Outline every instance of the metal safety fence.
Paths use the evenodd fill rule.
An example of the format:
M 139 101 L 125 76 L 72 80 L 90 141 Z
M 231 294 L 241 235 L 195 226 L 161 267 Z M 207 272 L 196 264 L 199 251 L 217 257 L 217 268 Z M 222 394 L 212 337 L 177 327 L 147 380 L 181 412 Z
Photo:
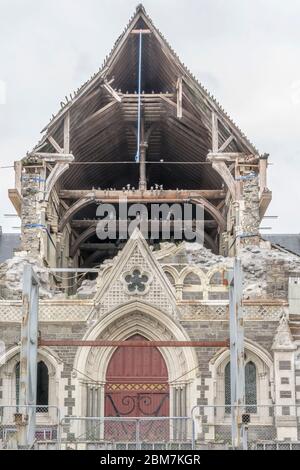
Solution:
M 60 422 L 61 420 L 59 407 L 51 406 L 25 406 L 13 405 L 11 406 L 0 406 L 0 450 L 17 449 L 21 447 L 20 442 L 23 441 L 24 432 L 28 433 L 28 423 L 33 414 L 35 415 L 35 421 L 34 442 L 30 446 L 22 446 L 23 449 L 44 449 L 55 450 L 60 448 Z
M 300 407 L 293 405 L 280 406 L 274 405 L 260 405 L 252 404 L 247 406 L 234 407 L 230 405 L 210 406 L 197 406 L 192 411 L 192 415 L 194 423 L 195 442 L 194 445 L 196 449 L 209 449 L 220 450 L 236 448 L 247 450 L 300 450 Z M 239 437 L 233 436 L 232 415 L 234 415 L 234 420 L 240 430 Z
M 26 428 L 31 412 L 36 411 L 35 439 L 30 448 L 40 450 L 147 450 L 203 450 L 207 449 L 220 450 L 236 448 L 248 450 L 300 450 L 300 406 L 292 405 L 281 406 L 271 405 L 258 405 L 253 404 L 240 407 L 233 407 L 229 405 L 211 406 L 206 405 L 194 407 L 190 417 L 76 417 L 72 416 L 60 418 L 60 412 L 57 407 L 49 406 L 28 407 L 24 406 L 0 406 L 0 449 L 12 449 L 23 448 L 20 444 L 22 434 Z M 237 442 L 233 434 L 232 419 L 233 415 L 240 430 L 240 438 Z
M 79 450 L 109 450 L 113 449 L 120 450 L 176 450 L 193 449 L 194 435 L 193 421 L 191 417 L 106 417 L 100 418 L 84 417 L 67 417 L 62 420 L 61 425 L 61 448 L 68 450 L 74 449 Z

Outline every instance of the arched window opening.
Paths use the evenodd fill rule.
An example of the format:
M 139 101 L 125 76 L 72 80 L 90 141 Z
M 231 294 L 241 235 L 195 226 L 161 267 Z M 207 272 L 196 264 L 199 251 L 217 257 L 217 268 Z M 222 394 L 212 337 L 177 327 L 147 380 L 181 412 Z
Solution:
M 211 276 L 209 283 L 209 288 L 208 299 L 211 300 L 227 300 L 228 298 L 228 290 L 224 283 L 224 271 L 218 271 Z
M 231 411 L 230 404 L 231 406 L 231 387 L 230 368 L 230 363 L 229 361 L 225 367 L 224 373 L 225 389 L 225 405 L 227 405 L 225 408 L 225 412 L 228 413 L 232 412 Z
M 203 293 L 201 287 L 201 281 L 199 277 L 196 273 L 191 273 L 187 274 L 184 280 L 183 287 L 183 291 L 182 296 L 183 300 L 202 300 L 203 298 Z
M 211 278 L 210 281 L 210 285 L 215 286 L 222 286 L 223 284 L 223 273 L 219 271 L 215 273 L 214 273 Z
M 19 406 L 20 390 L 20 362 L 18 362 L 15 367 L 15 372 L 16 390 L 16 403 L 17 409 L 16 408 L 17 413 L 19 411 L 18 406 Z
M 250 360 L 245 367 L 245 396 L 246 412 L 251 414 L 257 413 L 257 380 L 256 365 Z M 231 396 L 231 389 L 230 366 L 230 362 L 226 364 L 224 372 L 225 398 L 225 412 L 230 414 Z
M 168 272 L 165 272 L 165 274 L 167 278 L 172 286 L 175 286 L 175 280 L 173 276 L 173 275 Z
M 256 367 L 254 363 L 251 361 L 246 364 L 245 369 L 245 391 L 246 413 L 257 413 L 257 380 Z
M 37 393 L 36 404 L 41 407 L 36 411 L 43 413 L 48 412 L 49 398 L 49 376 L 48 369 L 46 365 L 43 361 L 39 361 L 37 365 Z M 16 398 L 17 412 L 19 407 L 20 399 L 20 362 L 16 363 L 15 372 L 16 394 Z

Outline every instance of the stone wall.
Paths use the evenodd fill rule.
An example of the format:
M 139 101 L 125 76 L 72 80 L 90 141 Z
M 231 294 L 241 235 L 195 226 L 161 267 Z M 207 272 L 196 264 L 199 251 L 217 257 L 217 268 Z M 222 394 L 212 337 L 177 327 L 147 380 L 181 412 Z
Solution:
M 33 255 L 40 255 L 40 229 L 39 227 L 40 223 L 39 196 L 40 190 L 43 189 L 43 180 L 41 174 L 42 168 L 38 161 L 29 158 L 23 162 L 23 169 L 21 185 L 22 191 L 22 201 L 21 220 L 22 224 L 21 229 L 21 242 L 22 250 L 30 252 Z
M 73 375 L 86 371 L 73 371 L 74 361 L 78 348 L 73 346 L 64 346 L 62 347 L 50 347 L 53 353 L 63 364 L 63 368 L 61 374 L 61 379 L 65 379 L 64 393 L 63 402 L 67 413 L 72 414 L 74 410 L 76 393 L 72 379 Z M 204 340 L 223 341 L 229 339 L 229 326 L 228 321 L 203 321 L 199 322 L 191 321 L 183 321 L 181 324 L 187 333 L 191 340 L 198 341 Z M 69 324 L 67 323 L 56 324 L 50 323 L 40 323 L 39 330 L 43 339 L 82 339 L 87 329 L 86 323 L 81 322 Z M 258 345 L 264 348 L 271 353 L 271 348 L 278 322 L 272 322 L 254 321 L 245 323 L 245 335 L 246 339 L 253 340 Z M 197 404 L 207 404 L 207 389 L 208 391 L 207 379 L 211 378 L 211 373 L 209 369 L 209 363 L 214 356 L 219 352 L 220 348 L 210 347 L 196 348 L 196 353 L 198 360 L 199 368 L 198 373 L 201 381 L 197 388 L 198 397 Z M 2 324 L 0 326 L 0 337 L 5 343 L 7 350 L 19 344 L 20 338 L 20 325 L 16 324 Z M 86 379 L 83 374 L 81 379 Z
M 252 177 L 248 174 L 249 179 L 243 180 L 243 185 L 242 187 L 243 195 L 241 215 L 241 235 L 240 246 L 244 246 L 250 244 L 252 245 L 259 244 L 259 235 L 258 237 L 260 223 L 259 210 L 259 183 L 257 175 Z

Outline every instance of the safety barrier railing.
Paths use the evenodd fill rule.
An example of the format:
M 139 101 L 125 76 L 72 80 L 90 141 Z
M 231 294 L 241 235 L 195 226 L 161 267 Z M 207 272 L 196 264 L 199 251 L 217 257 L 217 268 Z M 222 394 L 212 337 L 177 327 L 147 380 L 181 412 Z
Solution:
M 271 404 L 259 405 L 253 404 L 236 408 L 229 405 L 201 405 L 193 408 L 191 416 L 187 417 L 78 417 L 72 416 L 60 418 L 60 412 L 58 408 L 53 406 L 0 406 L 0 449 L 15 449 L 20 448 L 20 433 L 24 432 L 24 424 L 32 411 L 36 411 L 35 439 L 30 448 L 41 450 L 46 449 L 83 449 L 108 450 L 112 449 L 121 450 L 187 450 L 224 449 L 241 448 L 247 450 L 255 449 L 260 450 L 300 450 L 300 406 L 292 405 L 280 406 Z M 241 438 L 237 441 L 233 439 L 232 417 L 233 413 L 241 432 Z
M 300 407 L 293 405 L 280 406 L 272 404 L 259 405 L 253 404 L 240 406 L 222 405 L 203 405 L 194 407 L 192 411 L 192 417 L 194 422 L 195 440 L 195 448 L 202 449 L 225 449 L 240 448 L 246 450 L 257 449 L 257 450 L 280 449 L 287 448 L 292 449 L 296 449 L 300 448 Z M 234 428 L 232 425 L 232 414 L 234 414 L 234 421 L 241 431 L 240 434 L 240 439 L 233 438 Z
M 69 449 L 149 449 L 157 450 L 162 449 L 192 449 L 194 432 L 193 429 L 193 420 L 189 417 L 105 417 L 101 418 L 95 417 L 65 417 L 61 423 L 61 433 L 62 437 L 61 442 L 62 448 Z
M 59 408 L 54 406 L 10 405 L 2 405 L 0 408 L 0 449 L 16 449 L 20 448 L 21 437 L 21 433 L 24 433 L 24 429 L 27 425 L 31 416 L 35 411 L 35 429 L 34 442 L 27 446 L 21 448 L 29 448 L 36 449 L 40 448 L 55 449 L 60 449 L 60 424 L 61 418 Z

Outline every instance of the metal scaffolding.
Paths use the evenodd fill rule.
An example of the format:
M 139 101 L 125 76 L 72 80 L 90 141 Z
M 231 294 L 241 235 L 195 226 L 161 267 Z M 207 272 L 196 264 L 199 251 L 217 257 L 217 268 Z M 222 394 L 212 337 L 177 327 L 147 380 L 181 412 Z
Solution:
M 17 428 L 17 442 L 19 447 L 29 448 L 34 444 L 35 438 L 36 416 L 37 369 L 38 326 L 39 290 L 39 282 L 31 266 L 28 263 L 24 268 L 23 279 L 22 314 L 21 337 L 20 383 L 20 388 L 19 403 L 21 412 L 15 414 L 15 421 Z M 21 409 L 27 409 L 24 414 Z
M 235 256 L 233 269 L 229 271 L 228 275 L 230 310 L 230 372 L 231 386 L 232 428 L 232 446 L 236 449 L 241 448 L 244 441 L 245 425 L 244 420 L 243 407 L 245 404 L 245 383 L 244 360 L 244 326 L 242 300 L 242 273 L 241 260 Z

